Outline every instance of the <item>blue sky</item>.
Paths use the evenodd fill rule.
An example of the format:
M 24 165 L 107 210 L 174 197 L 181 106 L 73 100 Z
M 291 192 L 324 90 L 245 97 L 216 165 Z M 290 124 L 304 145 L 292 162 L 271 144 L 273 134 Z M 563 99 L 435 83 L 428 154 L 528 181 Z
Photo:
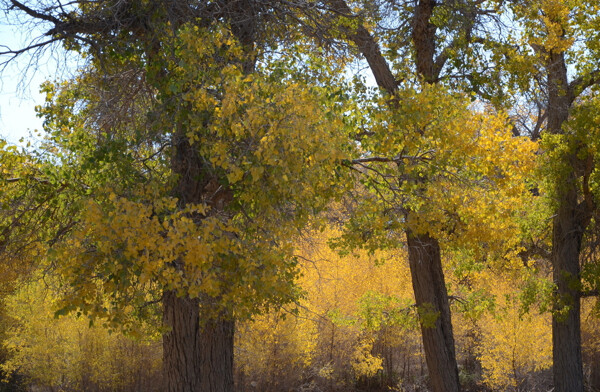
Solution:
M 21 137 L 28 137 L 30 129 L 41 128 L 41 119 L 35 117 L 34 106 L 43 102 L 43 98 L 38 92 L 38 85 L 45 79 L 41 72 L 25 72 L 29 59 L 26 55 L 8 65 L 1 73 L 0 92 L 0 136 L 15 144 Z M 15 26 L 0 25 L 0 43 L 15 49 L 27 38 L 20 34 Z
M 41 137 L 37 136 L 35 130 L 42 130 L 42 120 L 35 115 L 35 106 L 44 104 L 44 96 L 38 92 L 40 84 L 47 80 L 60 80 L 65 78 L 77 68 L 78 63 L 77 54 L 68 55 L 59 46 L 47 49 L 40 57 L 32 57 L 32 53 L 24 53 L 14 60 L 4 69 L 0 68 L 0 137 L 14 144 L 19 144 L 20 139 L 34 143 Z M 11 24 L 0 15 L 0 52 L 7 49 L 1 46 L 7 46 L 12 49 L 23 48 L 34 38 L 43 36 L 42 29 L 32 30 L 32 26 Z M 370 72 L 364 70 L 360 72 L 366 76 L 368 85 L 375 85 L 374 79 Z M 0 56 L 0 64 L 7 58 Z
M 30 139 L 29 132 L 37 129 L 41 129 L 42 124 L 42 120 L 36 117 L 34 109 L 36 105 L 43 103 L 43 97 L 37 91 L 37 87 L 44 78 L 37 75 L 31 81 L 31 85 L 24 87 L 19 85 L 19 80 L 23 77 L 16 72 L 5 72 L 2 73 L 2 85 L 0 88 L 0 137 L 7 139 L 10 143 L 16 143 L 22 138 Z
M 44 96 L 38 92 L 40 84 L 46 80 L 53 80 L 62 78 L 67 74 L 64 70 L 69 61 L 61 58 L 61 53 L 56 52 L 56 48 L 51 48 L 37 58 L 28 53 L 23 54 L 13 61 L 6 68 L 1 69 L 0 78 L 0 137 L 16 144 L 22 138 L 35 142 L 35 136 L 33 130 L 42 130 L 42 119 L 37 118 L 34 107 L 44 103 Z M 5 45 L 12 49 L 24 47 L 36 32 L 25 26 L 8 25 L 5 20 L 0 20 L 0 45 Z M 6 57 L 0 57 L 0 61 L 4 61 Z M 6 48 L 0 48 L 1 52 Z

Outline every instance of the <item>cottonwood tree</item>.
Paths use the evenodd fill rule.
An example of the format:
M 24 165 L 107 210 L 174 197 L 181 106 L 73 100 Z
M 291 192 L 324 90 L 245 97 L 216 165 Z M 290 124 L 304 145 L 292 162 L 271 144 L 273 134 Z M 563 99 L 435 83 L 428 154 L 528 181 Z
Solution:
M 69 234 L 55 242 L 40 238 L 50 263 L 68 282 L 59 314 L 75 310 L 96 319 L 104 319 L 110 327 L 128 326 L 149 302 L 161 300 L 164 327 L 163 341 L 164 391 L 231 391 L 233 387 L 233 339 L 235 319 L 246 317 L 269 305 L 290 301 L 296 294 L 291 284 L 296 271 L 290 239 L 296 229 L 305 225 L 313 213 L 324 207 L 335 189 L 335 170 L 341 158 L 340 148 L 345 144 L 338 94 L 325 88 L 332 79 L 316 68 L 312 75 L 284 60 L 270 61 L 264 50 L 270 43 L 258 39 L 268 30 L 264 23 L 273 3 L 230 1 L 205 3 L 171 2 L 125 2 L 24 4 L 15 0 L 7 3 L 8 10 L 46 25 L 46 39 L 24 49 L 6 51 L 7 56 L 57 41 L 88 59 L 88 66 L 73 80 L 44 87 L 48 102 L 41 110 L 49 136 L 44 147 L 43 172 L 52 176 L 52 183 L 66 191 L 58 195 L 50 191 L 47 198 L 59 197 L 63 205 L 72 205 L 74 222 L 64 230 Z M 278 36 L 270 35 L 271 44 L 276 45 Z
M 378 240 L 389 246 L 399 231 L 405 232 L 416 302 L 421 310 L 423 342 L 432 386 L 434 391 L 456 391 L 460 390 L 448 296 L 442 266 L 440 241 L 468 221 L 467 213 L 455 213 L 463 204 L 476 203 L 477 196 L 466 197 L 460 202 L 451 195 L 452 179 L 471 178 L 473 188 L 493 189 L 497 176 L 492 174 L 494 164 L 500 177 L 515 175 L 516 182 L 521 176 L 517 162 L 503 166 L 503 152 L 530 162 L 529 147 L 517 147 L 523 140 L 516 142 L 492 130 L 507 129 L 507 124 L 482 125 L 490 120 L 474 114 L 452 91 L 474 90 L 486 81 L 485 46 L 481 43 L 490 39 L 486 26 L 495 23 L 495 7 L 484 1 L 448 2 L 421 0 L 414 2 L 395 1 L 363 4 L 349 3 L 342 0 L 331 0 L 323 3 L 329 7 L 328 14 L 334 21 L 335 37 L 351 42 L 366 60 L 378 86 L 387 97 L 374 105 L 381 108 L 373 110 L 375 120 L 358 133 L 364 156 L 349 162 L 357 170 L 374 175 L 365 182 L 374 192 L 381 209 L 367 207 L 363 213 L 365 226 L 355 225 L 358 230 L 369 235 L 380 233 Z M 445 208 L 439 207 L 432 193 L 442 192 L 435 197 L 458 202 Z M 477 151 L 478 133 L 486 134 L 490 132 L 483 150 Z M 455 154 L 462 154 L 479 163 L 475 168 Z M 516 143 L 504 152 L 495 150 L 505 143 Z M 495 157 L 483 162 L 479 162 L 487 154 Z M 474 149 L 459 153 L 466 145 Z M 355 239 L 355 243 L 366 240 L 364 236 Z M 324 28 L 315 25 L 317 33 Z
M 594 262 L 586 266 L 586 279 L 582 280 L 581 266 L 585 240 L 596 223 L 598 195 L 594 192 L 597 175 L 596 125 L 594 119 L 597 115 L 597 88 L 600 74 L 597 68 L 598 51 L 597 37 L 600 20 L 597 15 L 598 5 L 594 2 L 579 1 L 569 2 L 534 1 L 510 3 L 510 8 L 517 22 L 524 26 L 523 34 L 512 33 L 511 39 L 514 45 L 502 53 L 507 62 L 507 69 L 512 72 L 521 92 L 533 89 L 538 92 L 536 101 L 539 111 L 533 122 L 536 136 L 542 133 L 544 177 L 552 219 L 552 243 L 549 258 L 552 264 L 556 301 L 552 320 L 553 340 L 554 386 L 556 391 L 584 391 L 581 353 L 580 308 L 580 297 L 595 293 L 597 289 L 594 276 Z

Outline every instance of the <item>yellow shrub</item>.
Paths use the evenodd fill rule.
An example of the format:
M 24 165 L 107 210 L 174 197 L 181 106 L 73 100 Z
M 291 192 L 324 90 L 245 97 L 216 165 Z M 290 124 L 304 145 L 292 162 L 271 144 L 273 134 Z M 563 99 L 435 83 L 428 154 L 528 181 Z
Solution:
M 87 318 L 73 315 L 54 318 L 56 299 L 41 280 L 32 283 L 22 284 L 17 293 L 6 299 L 8 313 L 13 319 L 4 343 L 9 353 L 9 358 L 0 368 L 7 373 L 17 372 L 25 377 L 33 384 L 54 388 L 60 390 L 81 390 L 92 389 L 118 391 L 136 386 L 145 390 L 157 390 L 160 384 L 161 360 L 161 344 L 150 334 L 143 340 L 133 340 L 118 332 L 110 332 L 101 326 L 90 326 Z

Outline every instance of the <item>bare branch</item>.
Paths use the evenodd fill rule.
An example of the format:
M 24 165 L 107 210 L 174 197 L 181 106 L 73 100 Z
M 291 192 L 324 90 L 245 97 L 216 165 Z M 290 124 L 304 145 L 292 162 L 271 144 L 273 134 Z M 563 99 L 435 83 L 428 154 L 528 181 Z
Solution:
M 14 178 L 10 178 L 3 180 L 4 182 L 11 183 L 15 183 L 23 180 L 23 178 L 21 177 L 16 177 Z M 45 179 L 34 177 L 32 177 L 32 179 L 39 183 L 46 184 L 50 184 L 50 181 L 49 181 Z
M 351 162 L 355 164 L 363 163 L 378 162 L 385 163 L 387 162 L 400 163 L 404 160 L 408 160 L 415 161 L 417 160 L 422 161 L 428 161 L 432 159 L 424 154 L 432 153 L 434 151 L 429 151 L 419 155 L 409 156 L 397 156 L 392 158 L 386 157 L 372 157 L 353 159 Z
M 61 21 L 55 17 L 51 15 L 41 13 L 30 8 L 16 0 L 11 0 L 12 5 L 9 9 L 17 8 L 23 11 L 34 18 L 51 22 L 56 25 L 61 24 Z
M 365 158 L 353 159 L 351 162 L 354 164 L 364 163 L 375 162 L 397 162 L 397 159 L 392 158 L 380 157 L 371 157 L 369 158 Z
M 35 49 L 42 47 L 60 40 L 60 38 L 52 38 L 45 41 L 30 45 L 26 47 L 17 50 L 13 50 L 8 47 L 4 45 L 0 45 L 1 48 L 6 48 L 6 50 L 0 52 L 0 56 L 5 55 L 12 55 L 13 58 L 21 54 L 29 51 Z

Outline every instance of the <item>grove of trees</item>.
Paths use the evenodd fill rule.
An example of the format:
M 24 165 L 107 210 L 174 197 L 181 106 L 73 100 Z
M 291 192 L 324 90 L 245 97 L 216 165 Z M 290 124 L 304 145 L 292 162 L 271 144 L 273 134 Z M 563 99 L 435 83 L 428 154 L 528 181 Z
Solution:
M 0 62 L 5 67 L 25 56 L 34 61 L 42 51 L 66 52 L 78 58 L 80 67 L 67 78 L 46 82 L 40 87 L 47 99 L 36 111 L 44 121 L 43 138 L 33 147 L 14 146 L 0 139 L 0 341 L 1 388 L 106 391 L 425 391 L 496 390 L 577 392 L 600 390 L 598 221 L 600 136 L 600 5 L 594 0 L 272 0 L 77 0 L 3 1 L 4 23 L 30 28 L 31 42 L 23 47 L 0 46 Z

